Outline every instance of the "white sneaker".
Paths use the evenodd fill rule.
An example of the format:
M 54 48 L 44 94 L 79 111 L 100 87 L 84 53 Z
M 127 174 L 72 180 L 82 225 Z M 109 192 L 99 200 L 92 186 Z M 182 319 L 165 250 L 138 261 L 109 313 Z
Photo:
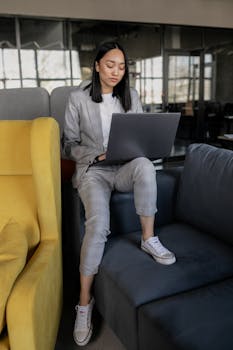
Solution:
M 76 305 L 75 309 L 77 313 L 74 327 L 73 336 L 75 341 L 77 345 L 82 346 L 86 345 L 89 341 L 91 337 L 93 329 L 92 320 L 92 312 L 94 304 L 94 298 L 92 298 L 90 302 L 87 306 L 84 306 Z
M 151 237 L 145 241 L 142 238 L 141 243 L 141 249 L 148 253 L 149 254 L 159 263 L 166 265 L 168 265 L 172 264 L 176 262 L 176 258 L 174 254 L 162 245 L 158 237 L 154 236 L 155 237 Z

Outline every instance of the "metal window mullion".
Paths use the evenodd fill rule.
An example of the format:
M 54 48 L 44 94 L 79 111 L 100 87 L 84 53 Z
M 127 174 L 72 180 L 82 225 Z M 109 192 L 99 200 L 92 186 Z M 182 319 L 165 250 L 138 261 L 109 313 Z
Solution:
M 204 101 L 204 73 L 205 59 L 205 55 L 204 50 L 201 50 L 200 55 L 200 73 L 199 90 L 199 101 L 202 102 Z
M 168 54 L 166 54 L 165 49 L 165 35 L 164 31 L 165 29 L 164 25 L 161 25 L 160 30 L 160 42 L 162 61 L 162 110 L 165 112 L 167 110 L 168 102 L 168 75 L 167 68 Z
M 139 65 L 140 63 L 140 73 L 139 78 L 140 76 L 139 80 L 140 78 L 139 82 L 140 80 L 140 98 L 142 95 L 142 61 L 141 59 Z
M 211 81 L 211 99 L 216 99 L 216 85 L 217 69 L 217 65 L 216 58 L 217 60 L 217 56 L 216 54 L 214 58 L 212 53 L 212 64 Z
M 34 49 L 35 66 L 36 72 L 36 76 L 37 86 L 40 87 L 40 80 L 39 76 L 38 61 L 38 49 Z
M 191 83 L 193 86 L 193 91 L 194 89 L 194 85 L 195 83 L 193 79 L 192 81 L 191 71 L 191 54 L 188 58 L 188 83 L 187 98 L 187 103 L 190 99 L 190 95 L 191 87 Z M 195 69 L 193 66 L 192 68 Z
M 72 50 L 73 45 L 72 38 L 72 24 L 69 20 L 68 25 L 68 48 L 69 52 L 70 68 L 70 77 L 72 87 L 73 85 L 73 81 L 74 77 L 73 76 L 73 67 Z
M 1 49 L 2 61 L 3 75 L 3 80 L 2 78 L 4 88 L 6 88 L 6 76 L 5 67 L 5 63 L 3 51 L 5 49 Z
M 144 92 L 143 97 L 143 104 L 145 104 L 145 63 L 143 59 L 142 64 L 142 66 L 143 76 L 144 74 L 143 79 L 143 94 Z
M 20 31 L 20 27 L 19 18 L 17 17 L 15 17 L 15 30 L 16 40 L 16 44 L 18 55 L 19 66 L 20 82 L 20 86 L 23 87 L 23 83 L 22 66 L 20 50 L 21 48 Z

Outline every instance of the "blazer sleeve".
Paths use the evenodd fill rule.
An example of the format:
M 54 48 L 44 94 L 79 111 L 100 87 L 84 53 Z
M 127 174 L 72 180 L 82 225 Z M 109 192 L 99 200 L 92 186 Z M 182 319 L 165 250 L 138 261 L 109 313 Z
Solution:
M 93 154 L 93 150 L 88 146 L 81 144 L 80 127 L 80 118 L 78 97 L 71 92 L 66 107 L 65 114 L 64 131 L 63 135 L 62 142 L 63 155 L 67 158 L 71 159 L 78 163 L 83 164 L 90 164 L 94 161 L 95 157 Z

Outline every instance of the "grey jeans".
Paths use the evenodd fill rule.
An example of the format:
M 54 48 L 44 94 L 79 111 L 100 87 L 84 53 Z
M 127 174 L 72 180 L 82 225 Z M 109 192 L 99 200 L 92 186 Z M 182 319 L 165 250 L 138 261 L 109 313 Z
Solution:
M 156 174 L 154 166 L 147 158 L 141 157 L 133 160 L 123 165 L 109 166 L 103 166 L 99 165 L 91 166 L 81 180 L 78 189 L 79 194 L 85 209 L 85 233 L 81 247 L 80 266 L 80 272 L 85 276 L 96 274 L 103 255 L 105 243 L 110 232 L 109 228 L 110 224 L 110 212 L 109 205 L 111 193 L 114 189 L 121 192 L 125 192 L 134 191 L 134 201 L 137 215 L 152 216 L 158 211 L 156 206 L 157 196 L 157 191 Z

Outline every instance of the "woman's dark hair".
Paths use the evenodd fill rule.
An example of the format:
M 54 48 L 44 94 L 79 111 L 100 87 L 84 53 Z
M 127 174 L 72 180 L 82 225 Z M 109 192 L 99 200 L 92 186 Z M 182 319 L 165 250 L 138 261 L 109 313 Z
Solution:
M 99 74 L 96 70 L 96 62 L 100 63 L 99 62 L 104 55 L 109 51 L 116 48 L 122 51 L 125 61 L 125 73 L 122 79 L 113 89 L 113 96 L 116 96 L 120 101 L 123 107 L 126 112 L 131 109 L 131 99 L 129 81 L 129 77 L 128 60 L 124 50 L 117 42 L 108 42 L 103 44 L 99 48 L 93 64 L 92 80 L 90 84 L 86 88 L 90 87 L 90 95 L 93 101 L 98 103 L 102 101 L 101 89 L 101 85 L 100 81 Z

